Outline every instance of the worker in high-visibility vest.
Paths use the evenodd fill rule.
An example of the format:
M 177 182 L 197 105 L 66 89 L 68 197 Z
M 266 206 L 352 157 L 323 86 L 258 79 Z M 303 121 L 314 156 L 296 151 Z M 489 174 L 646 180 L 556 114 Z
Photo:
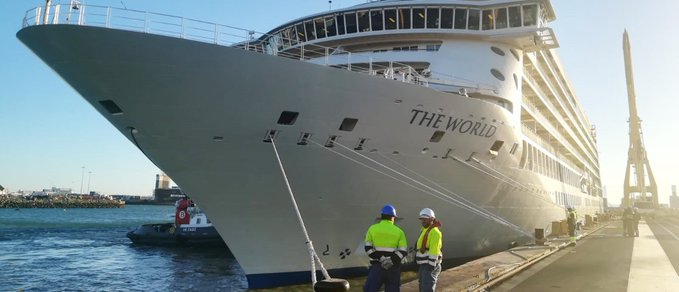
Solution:
M 419 284 L 419 291 L 435 291 L 436 283 L 441 270 L 442 256 L 441 247 L 442 249 L 442 234 L 439 228 L 441 224 L 435 217 L 434 211 L 429 208 L 425 208 L 420 211 L 419 217 L 422 227 L 421 233 L 418 239 L 416 247 L 416 263 L 418 264 Z
M 575 210 L 572 206 L 570 206 L 566 209 L 568 210 L 568 215 L 567 220 L 570 239 L 570 245 L 575 246 L 576 244 L 576 236 L 577 218 L 577 214 Z
M 407 254 L 407 242 L 405 234 L 394 222 L 396 217 L 396 209 L 391 205 L 386 205 L 381 210 L 381 215 L 380 222 L 372 225 L 367 231 L 365 241 L 365 250 L 370 258 L 371 263 L 365 285 L 363 290 L 369 292 L 378 291 L 382 285 L 385 285 L 385 292 L 400 291 L 400 269 L 402 260 Z

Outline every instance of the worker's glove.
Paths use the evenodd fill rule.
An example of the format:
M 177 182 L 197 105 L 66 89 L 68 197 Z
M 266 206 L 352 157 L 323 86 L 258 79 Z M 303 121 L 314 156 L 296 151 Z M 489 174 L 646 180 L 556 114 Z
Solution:
M 380 259 L 381 267 L 386 270 L 388 270 L 394 266 L 394 264 L 390 257 L 384 256 L 383 255 Z

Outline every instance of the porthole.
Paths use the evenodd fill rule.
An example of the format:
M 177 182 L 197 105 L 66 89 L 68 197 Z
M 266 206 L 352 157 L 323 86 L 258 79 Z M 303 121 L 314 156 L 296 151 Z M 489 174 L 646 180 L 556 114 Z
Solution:
M 504 75 L 498 70 L 496 69 L 491 69 L 490 71 L 492 75 L 496 78 L 501 81 L 504 81 L 505 79 Z
M 496 54 L 501 56 L 505 56 L 505 52 L 501 49 L 497 47 L 493 46 L 491 46 L 490 49 Z

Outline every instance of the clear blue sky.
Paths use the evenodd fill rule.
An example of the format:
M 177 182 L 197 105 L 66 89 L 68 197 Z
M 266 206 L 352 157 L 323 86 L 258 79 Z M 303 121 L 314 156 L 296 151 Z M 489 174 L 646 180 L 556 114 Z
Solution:
M 679 9 L 679 1 L 659 0 L 647 3 L 627 0 L 554 0 L 554 4 L 558 19 L 550 25 L 554 30 L 561 46 L 558 50 L 562 63 L 578 97 L 591 121 L 597 127 L 602 179 L 610 202 L 617 205 L 621 199 L 628 144 L 628 111 L 622 50 L 622 32 L 627 27 L 631 39 L 638 108 L 650 161 L 658 183 L 661 202 L 668 202 L 670 185 L 679 183 L 674 171 L 679 164 L 679 157 L 674 150 L 679 143 L 675 127 L 679 127 L 679 100 L 674 88 L 679 65 L 679 41 L 676 34 L 676 13 Z M 12 191 L 24 189 L 35 190 L 51 187 L 68 187 L 79 192 L 82 180 L 86 192 L 89 179 L 90 189 L 109 194 L 127 194 L 150 195 L 158 169 L 71 88 L 17 40 L 14 34 L 20 29 L 25 10 L 45 3 L 39 0 L 3 1 L 3 8 L 0 12 L 0 83 L 0 184 Z M 127 8 L 187 17 L 265 32 L 283 22 L 309 14 L 328 10 L 328 0 L 188 1 L 139 1 L 125 0 L 124 4 Z M 121 1 L 85 0 L 86 4 L 122 7 Z M 361 0 L 334 0 L 333 9 L 365 2 Z

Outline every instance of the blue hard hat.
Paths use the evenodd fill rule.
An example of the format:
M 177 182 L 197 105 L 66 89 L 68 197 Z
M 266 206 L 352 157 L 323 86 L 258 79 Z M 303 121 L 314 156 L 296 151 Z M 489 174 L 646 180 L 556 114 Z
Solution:
M 389 205 L 385 205 L 381 210 L 381 214 L 388 215 L 395 217 L 397 217 L 396 210 L 393 206 L 388 204 Z

